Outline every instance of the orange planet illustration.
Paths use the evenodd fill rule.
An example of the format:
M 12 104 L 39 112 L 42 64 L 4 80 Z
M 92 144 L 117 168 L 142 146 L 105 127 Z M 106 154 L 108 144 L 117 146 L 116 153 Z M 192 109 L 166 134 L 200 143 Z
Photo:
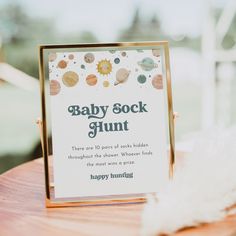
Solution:
M 51 80 L 50 83 L 50 95 L 54 96 L 55 95 L 56 95 L 60 92 L 61 88 L 61 87 L 59 82 L 55 80 Z
M 162 75 L 158 74 L 159 75 L 155 75 L 152 80 L 152 84 L 154 88 L 159 89 L 163 89 L 163 80 Z
M 54 62 L 52 61 L 56 60 L 57 56 L 57 54 L 53 52 L 49 54 L 48 58 L 50 62 Z
M 73 87 L 74 86 L 78 83 L 79 79 L 79 78 L 78 74 L 72 71 L 69 71 L 67 72 L 63 75 L 62 80 L 65 86 L 69 87 Z
M 97 81 L 97 79 L 96 75 L 92 74 L 91 74 L 89 75 L 88 75 L 86 79 L 86 83 L 91 86 L 92 86 L 96 85 Z
M 109 81 L 104 81 L 103 84 L 104 87 L 109 87 L 110 84 Z
M 59 61 L 57 66 L 62 69 L 66 68 L 67 66 L 67 62 L 64 60 L 60 60 L 62 61 Z

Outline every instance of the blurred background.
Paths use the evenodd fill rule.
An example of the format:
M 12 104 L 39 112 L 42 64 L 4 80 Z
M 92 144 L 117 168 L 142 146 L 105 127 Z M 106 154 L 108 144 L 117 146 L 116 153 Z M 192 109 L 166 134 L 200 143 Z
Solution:
M 37 48 L 38 44 L 57 44 L 106 42 L 123 41 L 148 41 L 169 40 L 170 46 L 174 109 L 181 115 L 177 122 L 176 133 L 177 148 L 182 148 L 196 136 L 198 132 L 214 126 L 228 127 L 233 125 L 236 121 L 236 0 L 178 0 L 121 0 L 117 1 L 105 0 L 96 1 L 86 0 L 49 1 L 45 0 L 36 1 L 28 0 L 0 0 L 0 173 L 5 171 L 19 164 L 41 156 L 39 133 L 35 121 L 41 115 L 38 82 L 38 59 Z

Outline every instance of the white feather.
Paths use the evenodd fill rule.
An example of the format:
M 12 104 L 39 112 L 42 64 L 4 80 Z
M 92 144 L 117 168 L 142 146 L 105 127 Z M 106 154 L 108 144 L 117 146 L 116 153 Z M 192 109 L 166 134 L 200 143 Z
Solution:
M 196 142 L 194 150 L 185 158 L 184 165 L 175 171 L 174 179 L 167 184 L 163 190 L 156 194 L 158 201 L 150 200 L 150 196 L 147 204 L 144 209 L 143 216 L 143 227 L 142 234 L 146 236 L 157 235 L 162 233 L 169 234 L 174 232 L 182 228 L 190 226 L 196 226 L 202 223 L 207 223 L 219 220 L 231 212 L 224 210 L 236 203 L 236 127 L 226 131 L 219 130 L 203 134 L 201 138 Z

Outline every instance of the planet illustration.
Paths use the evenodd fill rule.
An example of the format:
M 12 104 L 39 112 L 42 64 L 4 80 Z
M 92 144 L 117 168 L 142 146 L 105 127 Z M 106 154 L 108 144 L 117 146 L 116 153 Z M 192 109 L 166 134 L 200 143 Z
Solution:
M 115 64 L 119 64 L 120 63 L 120 59 L 119 58 L 115 58 L 114 61 Z
M 67 67 L 67 62 L 65 60 L 61 60 L 60 62 L 59 60 L 57 67 L 60 67 L 58 68 L 63 69 Z
M 100 61 L 99 61 L 97 65 L 97 70 L 100 74 L 105 75 L 107 75 L 111 73 L 112 69 L 112 65 L 110 61 L 105 59 Z
M 155 75 L 152 80 L 152 84 L 154 88 L 159 89 L 163 89 L 163 79 L 161 74 L 157 74 L 159 75 Z
M 127 81 L 131 71 L 130 71 L 125 68 L 120 68 L 116 73 L 116 80 L 114 84 L 115 85 L 119 85 L 117 84 L 123 83 Z
M 85 65 L 82 64 L 81 67 L 81 69 L 85 69 Z
M 110 84 L 109 81 L 104 81 L 103 84 L 104 87 L 109 87 Z
M 121 54 L 124 58 L 126 56 L 126 52 L 122 51 L 124 52 L 121 52 Z
M 75 59 L 74 58 L 74 55 L 73 54 L 69 54 L 68 58 L 71 60 Z
M 79 79 L 79 78 L 78 74 L 72 71 L 69 71 L 65 73 L 64 74 L 62 78 L 62 80 L 65 86 L 69 87 L 73 87 L 74 86 L 78 83 Z
M 86 79 L 86 83 L 91 86 L 92 86 L 96 85 L 97 81 L 97 79 L 96 75 L 92 74 L 91 74 L 89 75 L 88 75 Z
M 142 74 L 140 74 L 137 78 L 137 80 L 140 84 L 144 84 L 146 81 L 146 76 Z
M 137 49 L 137 52 L 141 53 L 144 52 L 142 49 Z
M 148 58 L 145 58 L 141 61 L 138 62 L 138 65 L 145 71 L 150 71 L 158 66 L 155 62 L 154 64 L 154 60 L 152 58 L 146 57 Z
M 48 58 L 50 62 L 54 62 L 52 61 L 56 60 L 57 56 L 57 54 L 53 52 L 49 54 Z
M 50 83 L 50 95 L 54 96 L 55 95 L 56 95 L 60 92 L 61 88 L 61 87 L 59 82 L 55 80 L 51 80 Z
M 152 49 L 152 52 L 153 56 L 158 57 L 160 56 L 160 49 Z
M 95 59 L 94 55 L 91 53 L 87 53 L 86 55 L 85 53 L 84 59 L 86 63 L 93 63 Z

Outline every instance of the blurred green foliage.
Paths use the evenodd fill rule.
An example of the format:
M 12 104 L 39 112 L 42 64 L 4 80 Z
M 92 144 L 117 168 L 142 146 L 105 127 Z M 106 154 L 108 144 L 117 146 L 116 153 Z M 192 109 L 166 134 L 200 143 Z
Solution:
M 33 18 L 27 15 L 24 9 L 19 5 L 8 4 L 0 8 L 0 37 L 2 37 L 3 45 L 3 53 L 5 61 L 19 69 L 37 78 L 38 76 L 38 68 L 37 47 L 39 44 L 74 43 L 87 43 L 98 42 L 98 40 L 94 34 L 88 31 L 84 32 L 72 33 L 68 35 L 62 35 L 56 30 L 55 23 L 53 18 Z M 134 15 L 130 26 L 122 30 L 118 36 L 116 41 L 128 41 L 163 40 L 168 40 L 171 47 L 187 47 L 195 50 L 200 51 L 201 45 L 200 36 L 193 38 L 183 35 L 178 35 L 174 37 L 166 34 L 161 29 L 161 23 L 157 15 L 154 14 L 149 22 L 144 22 L 140 15 L 138 7 Z M 229 31 L 223 41 L 223 47 L 227 49 L 235 45 L 236 37 L 236 18 L 235 16 L 233 23 L 230 27 Z M 215 9 L 215 18 L 218 19 L 221 11 L 221 9 Z
M 61 35 L 56 31 L 56 28 L 54 23 L 54 19 L 36 18 L 29 17 L 22 7 L 19 5 L 15 5 L 9 4 L 0 9 L 0 40 L 2 36 L 3 46 L 3 60 L 7 62 L 15 67 L 36 78 L 38 77 L 38 44 L 72 43 L 79 42 L 79 43 L 88 42 L 97 42 L 96 37 L 90 32 L 86 32 L 70 34 L 69 36 Z
M 94 34 L 88 31 L 84 32 L 72 33 L 68 35 L 61 35 L 56 29 L 54 20 L 50 18 L 50 19 L 33 18 L 29 16 L 20 5 L 13 5 L 9 4 L 0 9 L 0 37 L 2 37 L 3 43 L 3 50 L 4 56 L 3 60 L 23 71 L 37 78 L 38 76 L 37 46 L 40 44 L 50 44 L 63 43 L 67 44 L 72 43 L 87 43 L 98 42 L 98 40 Z M 161 23 L 156 15 L 151 18 L 150 22 L 144 23 L 139 13 L 139 9 L 137 9 L 133 17 L 132 23 L 128 28 L 121 31 L 116 41 L 128 41 L 163 40 L 169 40 L 171 46 L 180 46 L 189 47 L 199 51 L 200 47 L 200 37 L 196 38 L 189 38 L 185 36 L 179 36 L 174 39 L 162 32 L 160 27 Z

